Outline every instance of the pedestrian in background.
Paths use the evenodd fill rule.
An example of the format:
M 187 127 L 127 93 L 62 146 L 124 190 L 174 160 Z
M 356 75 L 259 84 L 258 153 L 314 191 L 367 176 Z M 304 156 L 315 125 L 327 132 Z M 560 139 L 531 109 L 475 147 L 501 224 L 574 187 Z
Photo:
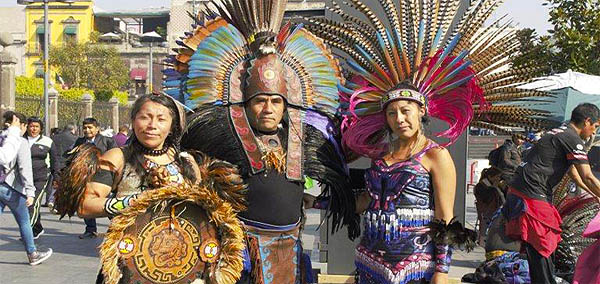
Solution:
M 127 125 L 123 125 L 119 127 L 119 132 L 115 135 L 113 137 L 118 147 L 121 147 L 125 145 L 129 137 L 128 135 L 129 131 L 129 127 Z
M 106 137 L 99 133 L 100 128 L 98 121 L 94 118 L 90 117 L 84 119 L 82 123 L 83 132 L 84 136 L 77 139 L 74 144 L 73 148 L 86 143 L 90 143 L 94 145 L 99 148 L 102 154 L 107 151 L 113 148 L 117 147 L 115 140 L 111 137 Z M 84 218 L 86 226 L 85 232 L 79 236 L 80 239 L 91 238 L 95 238 L 97 235 L 97 227 L 95 218 Z
M 513 134 L 510 139 L 505 140 L 504 144 L 498 148 L 490 152 L 488 159 L 491 165 L 496 168 L 502 172 L 502 180 L 505 183 L 509 183 L 512 179 L 514 175 L 516 170 L 519 166 L 522 159 L 520 147 L 523 144 L 524 140 L 516 134 Z
M 76 127 L 74 124 L 66 124 L 62 130 L 62 131 L 52 137 L 53 142 L 57 150 L 58 154 L 56 158 L 57 167 L 59 172 L 66 166 L 66 154 L 73 146 L 78 137 L 75 135 Z M 54 192 L 57 190 L 60 183 L 59 179 L 60 175 L 59 174 L 52 184 L 53 190 Z M 52 206 L 49 211 L 56 214 L 57 212 Z M 51 197 L 52 202 L 54 199 L 54 194 Z
M 29 144 L 22 136 L 25 132 L 27 128 L 26 120 L 24 115 L 10 111 L 3 114 L 5 128 L 2 132 L 1 135 L 3 141 L 0 147 L 0 177 L 2 181 L 0 183 L 0 215 L 5 207 L 9 207 L 19 227 L 21 238 L 28 256 L 29 265 L 37 265 L 49 258 L 52 253 L 52 249 L 41 251 L 37 250 L 34 241 L 34 237 L 27 208 L 33 205 L 36 188 L 34 187 Z
M 536 143 L 517 170 L 514 177 L 510 183 L 505 203 L 502 212 L 507 221 L 505 229 L 508 236 L 521 241 L 527 256 L 530 269 L 531 283 L 556 283 L 552 256 L 561 240 L 561 228 L 562 220 L 557 210 L 552 204 L 554 189 L 567 172 L 578 185 L 595 196 L 600 198 L 600 182 L 591 171 L 587 154 L 585 150 L 584 141 L 595 135 L 597 129 L 600 125 L 600 110 L 595 104 L 584 103 L 579 105 L 573 110 L 570 121 L 567 125 L 551 130 Z M 573 165 L 576 171 L 567 171 Z
M 43 121 L 37 117 L 30 117 L 27 121 L 27 132 L 25 137 L 29 143 L 31 155 L 33 176 L 34 184 L 36 188 L 36 194 L 33 206 L 29 207 L 31 222 L 33 229 L 34 240 L 39 238 L 44 232 L 40 216 L 40 209 L 44 192 L 46 195 L 45 204 L 53 209 L 54 203 L 53 197 L 54 193 L 54 188 L 52 184 L 53 179 L 58 177 L 59 170 L 57 162 L 58 156 L 58 152 L 53 142 L 49 137 L 42 134 L 44 127 Z

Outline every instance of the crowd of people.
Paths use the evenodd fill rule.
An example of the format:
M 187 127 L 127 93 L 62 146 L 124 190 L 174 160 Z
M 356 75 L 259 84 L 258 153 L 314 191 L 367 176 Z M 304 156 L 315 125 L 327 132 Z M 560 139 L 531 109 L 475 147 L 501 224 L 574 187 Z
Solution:
M 0 164 L 3 170 L 2 178 L 4 182 L 1 205 L 10 208 L 20 229 L 21 239 L 29 256 L 30 264 L 36 265 L 42 262 L 52 254 L 52 249 L 42 252 L 36 251 L 34 241 L 39 238 L 45 233 L 40 217 L 41 207 L 48 207 L 50 212 L 56 214 L 54 197 L 59 184 L 59 174 L 66 165 L 66 160 L 69 152 L 80 144 L 85 143 L 99 143 L 97 147 L 102 147 L 107 144 L 113 149 L 117 143 L 111 138 L 104 137 L 98 134 L 99 126 L 97 121 L 93 118 L 86 118 L 82 123 L 83 137 L 76 137 L 77 126 L 68 123 L 59 131 L 53 130 L 50 137 L 44 135 L 44 123 L 39 117 L 31 117 L 27 118 L 21 113 L 9 111 L 3 115 L 4 129 L 0 137 L 2 137 L 1 155 L 6 158 Z M 91 219 L 90 224 L 80 238 L 95 237 L 96 231 L 95 220 Z M 122 126 L 122 132 L 127 133 L 126 126 Z M 16 133 L 19 139 L 13 139 Z M 90 131 L 90 125 L 95 126 Z
M 129 123 L 113 135 L 102 135 L 98 121 L 90 116 L 81 122 L 82 137 L 75 137 L 76 125 L 68 125 L 50 137 L 43 136 L 44 123 L 38 118 L 6 111 L 0 158 L 5 180 L 0 185 L 0 206 L 9 206 L 18 224 L 31 266 L 50 258 L 52 250 L 37 250 L 34 241 L 45 233 L 38 213 L 43 202 L 61 217 L 79 215 L 86 223 L 81 239 L 98 237 L 96 218 L 108 217 L 111 221 L 100 250 L 101 268 L 96 283 L 192 282 L 197 283 L 315 283 L 309 256 L 303 253 L 301 234 L 307 208 L 324 209 L 335 233 L 344 226 L 350 239 L 361 239 L 355 250 L 356 281 L 362 284 L 447 283 L 453 249 L 473 249 L 478 236 L 455 219 L 456 169 L 448 148 L 473 124 L 494 129 L 517 125 L 530 128 L 546 126 L 545 118 L 526 106 L 499 106 L 498 90 L 508 90 L 507 104 L 529 95 L 511 87 L 532 78 L 524 70 L 514 69 L 506 59 L 493 62 L 488 58 L 508 58 L 510 51 L 501 44 L 518 42 L 514 34 L 494 32 L 479 34 L 491 48 L 479 48 L 474 30 L 488 18 L 477 13 L 481 7 L 470 7 L 465 17 L 449 10 L 434 16 L 424 17 L 425 13 L 400 13 L 413 2 L 401 0 L 400 5 L 380 0 L 386 18 L 379 18 L 361 1 L 343 8 L 336 4 L 332 10 L 346 22 L 311 19 L 304 25 L 282 24 L 286 0 L 225 0 L 217 7 L 206 6 L 193 30 L 179 42 L 178 55 L 168 58 L 163 92 L 143 95 L 134 102 Z M 475 191 L 481 223 L 490 229 L 478 233 L 489 257 L 507 257 L 506 251 L 524 251 L 530 283 L 555 283 L 552 255 L 561 239 L 561 218 L 552 203 L 553 189 L 566 173 L 593 196 L 600 197 L 600 182 L 592 174 L 583 141 L 593 136 L 600 123 L 600 109 L 587 102 L 576 107 L 568 124 L 549 131 L 522 156 L 519 146 L 524 141 L 516 134 L 489 157 L 493 167 L 486 171 Z M 449 129 L 431 136 L 430 117 L 446 123 Z M 368 169 L 350 169 L 348 165 L 361 156 L 372 161 Z M 347 9 L 355 6 L 374 26 L 348 14 Z M 327 45 L 338 48 L 350 56 L 341 64 Z M 316 197 L 305 192 L 317 180 L 322 192 Z M 533 114 L 526 119 L 516 119 L 510 112 Z M 456 28 L 436 21 L 461 23 Z M 239 7 L 260 7 L 260 13 Z M 448 34 L 448 43 L 442 43 L 442 34 Z

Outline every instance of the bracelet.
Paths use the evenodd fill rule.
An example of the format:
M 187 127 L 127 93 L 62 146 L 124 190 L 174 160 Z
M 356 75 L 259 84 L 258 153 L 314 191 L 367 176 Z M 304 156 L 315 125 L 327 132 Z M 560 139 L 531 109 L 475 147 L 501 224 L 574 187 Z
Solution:
M 121 213 L 119 212 L 123 210 L 128 207 L 129 207 L 130 200 L 137 197 L 137 194 L 132 194 L 134 195 L 130 195 L 123 197 L 118 197 L 108 198 L 105 203 L 104 206 L 104 211 L 110 216 L 115 216 Z
M 450 267 L 452 252 L 452 248 L 447 244 L 436 244 L 435 247 L 434 251 L 435 257 L 435 272 L 446 273 L 448 273 Z

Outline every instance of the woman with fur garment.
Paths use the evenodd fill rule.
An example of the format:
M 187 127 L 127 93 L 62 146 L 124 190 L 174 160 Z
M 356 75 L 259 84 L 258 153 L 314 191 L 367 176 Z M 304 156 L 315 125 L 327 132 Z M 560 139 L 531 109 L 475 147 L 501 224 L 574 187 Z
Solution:
M 237 201 L 244 188 L 235 168 L 227 163 L 195 155 L 198 161 L 190 153 L 180 152 L 179 140 L 185 127 L 185 118 L 183 110 L 171 97 L 160 94 L 148 94 L 135 101 L 131 114 L 132 136 L 130 145 L 109 150 L 101 156 L 96 148 L 90 144 L 80 145 L 63 175 L 65 192 L 59 193 L 57 201 L 61 215 L 78 213 L 79 217 L 107 217 L 113 218 L 100 250 L 102 269 L 96 283 L 130 283 L 162 281 L 204 283 L 234 283 L 239 279 L 242 267 L 243 234 L 235 213 L 244 206 Z M 86 172 L 87 165 L 96 166 L 94 170 Z M 77 200 L 76 205 L 68 200 Z

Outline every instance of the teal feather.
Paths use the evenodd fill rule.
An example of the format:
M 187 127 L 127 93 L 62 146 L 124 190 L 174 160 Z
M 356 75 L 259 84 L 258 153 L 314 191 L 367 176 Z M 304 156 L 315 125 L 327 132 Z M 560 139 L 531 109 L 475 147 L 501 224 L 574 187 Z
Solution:
M 469 60 L 467 60 L 464 62 L 458 67 L 453 70 L 447 75 L 438 83 L 436 83 L 431 87 L 434 89 L 453 79 L 458 73 L 464 70 L 472 64 L 473 63 Z
M 462 85 L 471 80 L 474 76 L 475 75 L 469 75 L 448 85 L 443 87 L 444 88 L 436 89 L 435 92 L 441 94 L 442 94 L 453 89 Z

